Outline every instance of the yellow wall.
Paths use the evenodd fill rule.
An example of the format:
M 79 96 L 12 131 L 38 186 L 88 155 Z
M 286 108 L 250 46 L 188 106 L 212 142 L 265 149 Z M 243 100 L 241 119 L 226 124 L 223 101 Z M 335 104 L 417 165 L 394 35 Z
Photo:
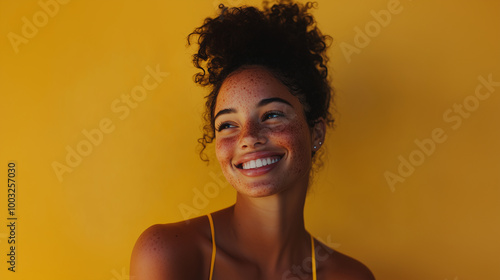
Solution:
M 16 161 L 16 273 L 8 272 L 7 186 L 0 193 L 0 279 L 128 279 L 129 258 L 134 242 L 140 233 L 151 224 L 173 222 L 183 219 L 180 208 L 197 207 L 200 215 L 231 205 L 235 192 L 219 180 L 220 172 L 215 161 L 208 167 L 197 158 L 196 146 L 205 91 L 191 83 L 195 71 L 190 62 L 191 49 L 186 48 L 185 36 L 207 16 L 215 13 L 216 1 L 85 1 L 0 1 L 0 179 L 7 182 L 7 165 L 10 160 Z M 500 84 L 500 2 L 496 1 L 320 0 L 315 14 L 322 30 L 336 40 L 330 51 L 338 109 L 337 128 L 327 136 L 327 156 L 306 205 L 306 224 L 313 234 L 343 252 L 356 257 L 368 265 L 380 280 L 500 279 L 500 132 L 499 128 Z M 68 166 L 59 181 L 53 162 Z M 121 98 L 136 94 L 139 101 L 128 106 Z M 68 155 L 68 148 L 87 154 L 80 159 Z M 401 158 L 416 166 L 414 170 L 399 166 Z M 197 191 L 211 195 L 207 200 L 195 200 Z M 93 135 L 93 143 L 87 140 L 83 130 Z M 241 4 L 245 1 L 227 0 L 225 3 Z M 493 81 L 488 88 L 480 79 Z M 416 141 L 426 144 L 422 152 Z M 458 106 L 466 102 L 461 115 Z M 157 69 L 162 75 L 151 76 Z

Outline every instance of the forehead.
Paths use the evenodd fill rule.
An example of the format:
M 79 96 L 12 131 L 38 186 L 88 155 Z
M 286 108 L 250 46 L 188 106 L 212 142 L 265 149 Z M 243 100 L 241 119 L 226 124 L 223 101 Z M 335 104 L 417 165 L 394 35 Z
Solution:
M 268 70 L 266 68 L 259 66 L 247 66 L 247 67 L 237 70 L 225 79 L 219 92 L 216 103 L 216 111 L 227 108 L 246 107 L 250 107 L 256 104 L 261 100 L 266 98 L 277 97 L 284 99 L 290 102 L 296 108 L 302 107 L 299 101 L 295 96 L 290 93 L 289 89 Z

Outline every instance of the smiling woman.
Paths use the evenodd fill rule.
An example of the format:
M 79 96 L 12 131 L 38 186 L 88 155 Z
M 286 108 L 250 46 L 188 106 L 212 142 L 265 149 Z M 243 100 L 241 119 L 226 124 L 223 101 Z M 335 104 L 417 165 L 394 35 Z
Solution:
M 253 7 L 228 8 L 221 6 L 220 16 L 208 19 L 188 37 L 189 41 L 196 36 L 199 49 L 193 60 L 195 66 L 203 71 L 194 76 L 196 82 L 212 89 L 207 97 L 204 136 L 199 140 L 203 148 L 214 140 L 217 159 L 227 180 L 237 191 L 236 204 L 209 215 L 174 224 L 155 225 L 147 229 L 139 238 L 134 249 L 131 262 L 131 276 L 137 279 L 374 279 L 372 273 L 363 264 L 328 247 L 317 240 L 305 229 L 303 213 L 310 175 L 316 154 L 324 142 L 327 125 L 334 123 L 329 111 L 332 92 L 328 78 L 326 49 L 328 37 L 321 34 L 308 10 L 314 6 L 310 3 L 303 5 L 284 0 L 270 7 L 264 3 L 263 11 Z
M 307 186 L 312 158 L 313 146 L 319 147 L 319 143 L 324 141 L 325 125 L 320 118 L 314 127 L 309 127 L 304 113 L 304 109 L 298 98 L 290 93 L 287 87 L 274 77 L 272 73 L 262 66 L 244 66 L 228 77 L 221 88 L 217 98 L 216 110 L 219 117 L 215 119 L 216 135 L 216 155 L 226 179 L 237 190 L 238 194 L 253 197 L 266 197 L 281 193 L 289 189 L 293 192 L 302 192 L 308 190 L 301 185 Z

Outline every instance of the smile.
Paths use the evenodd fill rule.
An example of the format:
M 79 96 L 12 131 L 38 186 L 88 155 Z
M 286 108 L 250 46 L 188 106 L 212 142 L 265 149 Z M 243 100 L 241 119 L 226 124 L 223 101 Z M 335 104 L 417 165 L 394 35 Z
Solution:
M 279 156 L 273 156 L 271 157 L 264 158 L 253 160 L 251 160 L 243 163 L 238 166 L 240 168 L 245 170 L 259 168 L 263 166 L 265 166 L 273 164 L 279 161 L 282 158 Z

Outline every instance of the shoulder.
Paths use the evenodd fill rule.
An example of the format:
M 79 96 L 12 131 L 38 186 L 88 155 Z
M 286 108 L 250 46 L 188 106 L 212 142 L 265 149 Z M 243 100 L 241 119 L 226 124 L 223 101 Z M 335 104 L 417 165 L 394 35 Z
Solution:
M 334 255 L 337 261 L 335 262 L 339 264 L 338 272 L 344 277 L 341 279 L 350 280 L 375 280 L 374 276 L 368 267 L 359 261 L 353 258 L 338 252 Z
M 196 279 L 202 277 L 203 269 L 192 269 L 195 268 L 202 268 L 205 264 L 206 253 L 204 247 L 208 248 L 207 239 L 211 237 L 206 235 L 210 233 L 207 217 L 198 217 L 187 222 L 183 222 L 168 224 L 159 224 L 151 226 L 144 231 L 137 240 L 132 253 L 131 262 L 131 271 L 130 275 L 136 280 L 147 279 Z
M 359 261 L 355 259 L 330 248 L 320 242 L 320 248 L 316 248 L 318 266 L 321 272 L 324 276 L 323 279 L 333 279 L 356 280 L 375 280 L 375 277 L 368 267 Z

